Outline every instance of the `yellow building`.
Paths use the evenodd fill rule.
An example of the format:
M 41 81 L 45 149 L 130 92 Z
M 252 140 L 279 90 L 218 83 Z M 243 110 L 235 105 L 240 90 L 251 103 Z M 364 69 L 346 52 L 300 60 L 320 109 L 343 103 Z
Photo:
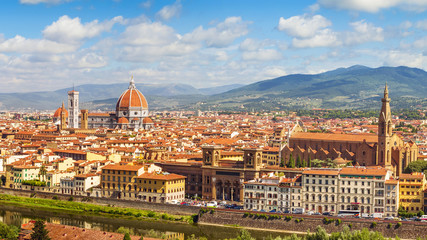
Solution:
M 268 147 L 264 149 L 263 148 L 262 159 L 263 164 L 270 165 L 277 165 L 277 167 L 280 163 L 279 156 L 279 147 Z
M 145 173 L 137 177 L 137 188 L 139 192 L 138 199 L 149 202 L 157 202 L 162 203 L 179 202 L 183 201 L 185 197 L 185 176 L 180 175 L 176 174 L 162 173 L 154 173 Z
M 407 212 L 416 213 L 423 210 L 423 203 L 424 197 L 423 192 L 426 185 L 426 181 L 425 177 L 423 173 L 414 173 L 410 174 L 401 174 L 399 179 L 400 191 L 399 198 L 400 196 L 400 206 L 404 208 Z
M 40 167 L 32 166 L 13 166 L 11 169 L 12 174 L 13 178 L 13 187 L 16 188 L 21 188 L 21 185 L 23 181 L 34 180 L 38 180 L 39 168 Z
M 144 173 L 144 166 L 140 165 L 108 165 L 102 168 L 102 174 L 101 181 L 102 195 L 105 197 L 110 197 L 124 199 L 134 199 L 137 197 L 136 178 L 140 175 Z

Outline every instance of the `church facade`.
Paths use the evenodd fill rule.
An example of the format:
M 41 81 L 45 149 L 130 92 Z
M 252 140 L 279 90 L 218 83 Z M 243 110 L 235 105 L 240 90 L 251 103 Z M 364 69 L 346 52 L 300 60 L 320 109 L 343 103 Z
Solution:
M 319 159 L 323 160 L 330 159 L 342 159 L 350 161 L 355 165 L 366 166 L 371 166 L 378 165 L 393 171 L 396 175 L 400 175 L 409 163 L 417 160 L 418 154 L 418 146 L 412 142 L 405 142 L 397 135 L 392 133 L 393 127 L 390 106 L 390 100 L 387 85 L 384 91 L 378 125 L 378 135 L 368 134 L 341 134 L 319 133 L 312 133 L 304 132 L 299 128 L 290 135 L 288 145 L 283 148 L 282 153 L 283 160 L 287 163 L 292 156 L 295 159 L 299 158 L 308 162 L 314 159 Z
M 79 114 L 79 92 L 73 90 L 68 92 L 68 112 L 63 106 L 57 109 L 53 118 L 54 122 L 59 121 L 60 123 L 60 129 L 65 127 L 72 128 L 92 129 L 101 128 L 110 128 L 114 129 L 118 128 L 123 129 L 150 129 L 155 125 L 149 116 L 148 104 L 144 96 L 136 87 L 132 76 L 129 86 L 120 96 L 116 104 L 115 112 L 103 113 L 91 113 L 86 110 L 81 110 L 81 114 Z M 60 115 L 66 115 L 67 122 L 64 124 Z

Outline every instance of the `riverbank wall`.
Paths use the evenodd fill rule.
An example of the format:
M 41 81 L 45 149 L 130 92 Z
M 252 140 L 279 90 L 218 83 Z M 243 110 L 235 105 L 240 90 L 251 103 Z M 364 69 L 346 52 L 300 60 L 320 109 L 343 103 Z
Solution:
M 72 197 L 74 202 L 87 202 L 93 204 L 126 208 L 132 208 L 144 210 L 150 210 L 155 212 L 159 212 L 178 215 L 191 215 L 199 213 L 200 207 L 187 206 L 167 204 L 125 200 L 102 198 L 90 197 L 71 195 L 50 193 L 48 192 L 38 192 L 26 190 L 11 189 L 5 188 L 0 188 L 0 194 L 5 194 L 23 197 L 34 197 L 38 198 L 51 199 L 56 198 L 60 200 L 68 201 Z
M 307 231 L 314 232 L 318 226 L 325 228 L 328 233 L 337 232 L 341 232 L 345 226 L 350 227 L 351 230 L 361 230 L 365 227 L 371 231 L 378 231 L 384 235 L 382 236 L 394 238 L 396 235 L 403 239 L 415 239 L 419 237 L 423 239 L 427 236 L 427 223 L 421 222 L 401 222 L 401 226 L 397 221 L 387 221 L 369 220 L 345 218 L 340 221 L 336 218 L 332 217 L 327 217 L 329 224 L 323 216 L 291 215 L 269 214 L 271 213 L 244 212 L 216 209 L 212 211 L 207 209 L 207 212 L 199 214 L 199 224 L 215 224 L 237 226 L 243 227 L 284 231 L 289 232 L 306 233 Z M 285 216 L 289 216 L 287 220 Z

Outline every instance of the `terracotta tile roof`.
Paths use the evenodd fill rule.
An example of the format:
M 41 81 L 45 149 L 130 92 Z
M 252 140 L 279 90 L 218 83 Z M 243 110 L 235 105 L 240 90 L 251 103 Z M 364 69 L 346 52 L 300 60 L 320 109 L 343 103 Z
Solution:
M 337 175 L 339 174 L 339 170 L 335 169 L 311 169 L 309 170 L 304 170 L 303 173 L 304 174 L 323 175 Z
M 317 140 L 338 141 L 359 142 L 363 142 L 365 139 L 367 143 L 374 143 L 378 142 L 378 136 L 373 134 L 340 134 L 322 133 L 300 132 L 299 132 L 292 134 L 291 139 L 304 139 Z
M 163 180 L 172 180 L 185 179 L 186 177 L 182 175 L 174 174 L 165 174 L 149 173 L 145 173 L 140 175 L 136 178 L 144 179 L 148 179 Z
M 124 234 L 108 232 L 101 231 L 94 229 L 88 229 L 71 226 L 50 223 L 46 222 L 46 228 L 48 231 L 48 235 L 51 239 L 60 240 L 78 240 L 82 239 L 87 240 L 123 240 Z M 34 221 L 30 221 L 29 223 L 21 225 L 23 230 L 30 230 L 24 237 L 23 239 L 29 239 L 31 238 L 30 234 L 32 233 L 32 229 L 34 225 Z M 132 236 L 131 239 L 134 240 L 138 240 L 141 238 L 138 236 Z M 144 237 L 144 239 L 154 240 L 154 238 L 148 238 Z
M 387 170 L 383 168 L 374 168 L 356 167 L 350 167 L 346 168 L 342 168 L 340 172 L 340 175 L 357 175 L 376 176 L 384 176 L 387 174 Z
M 101 169 L 106 170 L 116 170 L 133 171 L 137 171 L 142 168 L 144 167 L 140 165 L 120 165 L 110 164 L 105 166 Z

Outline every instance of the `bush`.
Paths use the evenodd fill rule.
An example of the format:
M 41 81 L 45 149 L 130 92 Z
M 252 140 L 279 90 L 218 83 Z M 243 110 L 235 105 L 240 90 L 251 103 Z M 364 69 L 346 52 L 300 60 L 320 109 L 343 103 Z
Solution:
M 155 217 L 155 212 L 151 211 L 150 210 L 147 214 L 147 217 L 151 218 Z
M 210 214 L 214 214 L 215 210 L 213 209 L 211 209 L 210 212 Z
M 329 224 L 333 222 L 335 221 L 333 219 L 329 219 L 326 217 L 324 217 L 323 222 L 325 224 Z
M 58 196 L 56 195 L 55 195 L 51 198 L 54 200 L 58 200 Z
M 348 226 L 351 230 L 353 226 L 353 225 L 351 222 L 349 225 L 348 223 Z
M 296 221 L 294 222 L 299 223 L 305 220 L 302 218 L 299 219 L 294 220 Z
M 375 221 L 371 223 L 371 228 L 375 228 L 377 225 L 377 221 L 376 223 Z
M 391 229 L 392 225 L 392 223 L 388 223 L 388 228 Z
M 68 200 L 69 201 L 73 201 L 74 199 L 71 195 Z
M 285 220 L 288 221 L 292 220 L 292 216 L 287 216 L 286 215 Z
M 335 223 L 337 226 L 341 224 L 342 222 L 342 220 L 341 219 L 337 219 Z
M 403 223 L 399 222 L 397 223 L 395 228 L 398 228 L 402 226 L 402 224 Z

